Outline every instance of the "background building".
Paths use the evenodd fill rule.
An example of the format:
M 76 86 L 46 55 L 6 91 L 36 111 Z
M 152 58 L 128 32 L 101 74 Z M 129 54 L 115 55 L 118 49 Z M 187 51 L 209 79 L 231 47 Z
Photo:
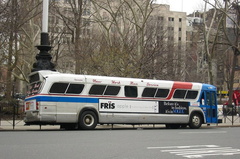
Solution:
M 153 4 L 148 1 L 132 1 L 111 1 L 107 0 L 93 1 L 84 0 L 78 15 L 74 14 L 74 6 L 68 1 L 61 1 L 54 1 L 49 20 L 50 25 L 49 28 L 55 63 L 57 63 L 57 69 L 62 72 L 74 72 L 77 66 L 76 59 L 80 57 L 82 70 L 81 73 L 92 74 L 101 74 L 119 76 L 127 76 L 131 75 L 137 77 L 179 80 L 186 80 L 186 56 L 186 13 L 182 12 L 176 12 L 170 11 L 170 5 Z M 117 67 L 111 70 L 112 66 L 100 64 L 97 59 L 105 59 L 110 57 L 106 54 L 116 57 L 111 60 L 116 62 L 106 62 Z M 76 54 L 76 43 L 79 43 L 78 54 Z M 123 60 L 124 62 L 120 63 L 116 60 Z M 102 57 L 100 57 L 99 51 L 102 53 Z M 78 35 L 79 39 L 76 39 L 76 34 Z M 79 22 L 75 21 L 78 17 Z M 101 70 L 107 70 L 102 73 Z M 92 69 L 96 69 L 95 73 Z M 140 9 L 144 12 L 139 12 Z M 138 66 L 139 63 L 143 66 Z M 88 64 L 93 62 L 95 64 Z M 116 70 L 120 67 L 119 71 Z M 115 51 L 115 53 L 110 52 Z
M 227 83 L 227 67 L 230 67 L 232 56 L 231 57 L 232 50 L 221 44 L 225 42 L 223 28 L 217 29 L 220 25 L 222 12 L 218 12 L 216 17 L 213 18 L 215 10 L 210 10 L 206 13 L 196 12 L 188 16 L 183 12 L 177 12 L 171 11 L 169 5 L 160 4 L 156 4 L 149 0 L 144 1 L 140 0 L 120 0 L 116 1 L 110 0 L 50 0 L 49 28 L 50 42 L 52 48 L 51 53 L 57 70 L 61 72 L 102 75 L 159 79 L 202 82 L 216 85 L 223 90 L 227 87 L 222 83 Z M 15 2 L 5 4 L 0 3 L 6 9 L 0 12 L 0 17 L 5 17 L 9 16 L 9 18 L 1 18 L 1 28 L 7 29 L 0 29 L 1 33 L 0 53 L 5 55 L 1 59 L 2 64 L 6 67 L 8 77 L 2 79 L 11 79 L 12 83 L 20 81 L 27 81 L 27 76 L 30 72 L 32 68 L 32 64 L 36 61 L 35 57 L 38 52 L 35 46 L 39 44 L 41 28 L 41 6 L 42 0 L 25 0 L 15 4 Z M 208 30 L 212 20 L 214 20 L 210 33 Z M 209 40 L 205 39 L 205 32 L 209 33 Z M 6 21 L 12 18 L 16 21 Z M 10 43 L 7 39 L 12 39 Z M 8 27 L 10 23 L 12 27 Z

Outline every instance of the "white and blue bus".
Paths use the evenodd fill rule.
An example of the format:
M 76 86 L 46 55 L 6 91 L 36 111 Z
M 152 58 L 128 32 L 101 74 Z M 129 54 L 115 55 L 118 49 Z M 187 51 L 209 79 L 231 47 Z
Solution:
M 217 94 L 216 87 L 212 85 L 199 83 L 172 81 L 114 77 L 98 76 L 84 75 L 68 74 L 51 71 L 38 71 L 30 74 L 30 83 L 28 95 L 25 100 L 25 116 L 24 120 L 27 125 L 59 125 L 63 128 L 68 129 L 94 129 L 99 124 L 164 124 L 169 128 L 178 128 L 188 126 L 193 129 L 200 128 L 203 124 L 218 123 L 217 112 Z

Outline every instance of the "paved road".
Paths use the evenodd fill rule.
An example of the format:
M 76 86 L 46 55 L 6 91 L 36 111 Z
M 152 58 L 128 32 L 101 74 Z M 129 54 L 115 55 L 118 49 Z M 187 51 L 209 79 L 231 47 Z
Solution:
M 217 124 L 211 124 L 211 127 L 240 127 L 240 117 L 235 115 L 233 119 L 232 116 L 228 116 L 226 117 L 220 117 L 221 120 L 222 118 L 223 123 Z M 14 130 L 39 130 L 40 128 L 40 126 L 33 126 L 35 125 L 28 126 L 24 126 L 25 122 L 24 124 L 23 120 L 16 120 Z M 3 130 L 13 130 L 13 121 L 11 120 L 2 120 L 4 119 L 0 120 L 0 131 Z M 47 130 L 58 129 L 61 127 L 57 126 L 53 126 L 50 125 L 46 126 L 42 126 L 41 129 Z M 114 125 L 114 128 L 132 128 L 132 126 Z M 154 128 L 153 127 L 153 125 L 136 125 L 135 128 L 142 127 Z M 165 125 L 155 125 L 155 127 L 165 127 Z M 205 125 L 204 123 L 202 127 L 206 127 L 206 123 Z M 98 126 L 97 128 L 102 128 L 102 126 Z M 111 126 L 107 126 L 107 128 L 111 128 Z M 234 122 L 232 124 L 232 118 Z M 106 127 L 105 125 L 104 128 Z
M 46 130 L 30 130 L 4 131 L 0 131 L 0 154 L 2 159 L 11 159 L 20 158 L 28 159 L 32 158 L 37 159 L 55 159 L 64 158 L 79 159 L 83 158 L 90 159 L 156 159 L 193 158 L 210 159 L 215 158 L 217 159 L 222 158 L 235 159 L 240 158 L 240 143 L 239 137 L 240 127 L 204 127 L 200 129 L 166 129 L 163 127 L 152 129 L 147 128 L 129 129 L 101 129 L 89 131 L 65 131 L 56 129 Z

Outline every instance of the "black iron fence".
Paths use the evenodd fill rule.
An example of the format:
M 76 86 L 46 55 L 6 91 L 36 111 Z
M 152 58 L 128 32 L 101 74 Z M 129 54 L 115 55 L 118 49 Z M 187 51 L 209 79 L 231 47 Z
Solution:
M 234 123 L 240 123 L 240 116 L 239 118 L 240 111 L 240 107 L 238 106 L 229 105 L 231 106 L 224 105 L 220 105 L 222 106 L 219 106 L 218 111 L 219 116 L 218 118 L 222 120 L 222 123 L 232 123 L 230 124 L 234 125 Z
M 24 114 L 24 101 L 22 99 L 18 99 L 6 100 L 4 99 L 0 101 L 0 127 L 2 122 L 2 121 L 6 121 L 13 126 L 13 130 L 17 124 L 16 121 L 20 121 L 23 120 Z

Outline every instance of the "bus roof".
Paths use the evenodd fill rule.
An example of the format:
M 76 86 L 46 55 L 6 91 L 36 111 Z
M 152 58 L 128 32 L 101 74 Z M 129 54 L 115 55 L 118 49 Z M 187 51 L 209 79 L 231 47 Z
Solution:
M 173 87 L 183 89 L 194 89 L 198 90 L 202 88 L 203 84 L 199 83 L 189 82 L 171 81 L 165 80 L 142 79 L 138 78 L 134 78 L 116 77 L 103 76 L 89 75 L 69 74 L 62 73 L 50 71 L 39 71 L 39 73 L 50 80 L 54 81 L 63 82 L 72 82 L 77 83 L 86 82 L 92 84 L 96 84 L 117 85 L 124 85 L 135 86 L 152 87 L 171 88 Z M 210 87 L 214 87 L 215 86 L 209 85 L 204 85 L 204 88 Z
M 203 83 L 202 90 L 212 90 L 216 91 L 218 89 L 214 86 L 209 84 L 204 84 Z

